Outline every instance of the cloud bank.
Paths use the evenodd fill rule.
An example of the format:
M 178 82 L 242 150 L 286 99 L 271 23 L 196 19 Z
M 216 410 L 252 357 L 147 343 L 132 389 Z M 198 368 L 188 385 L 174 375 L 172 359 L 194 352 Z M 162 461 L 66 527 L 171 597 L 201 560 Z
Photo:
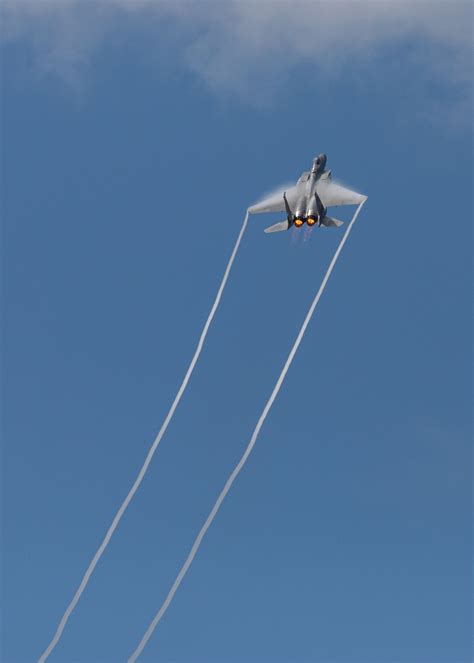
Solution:
M 161 66 L 181 66 L 193 74 L 214 93 L 235 96 L 247 102 L 259 104 L 284 89 L 298 69 L 304 68 L 310 85 L 348 73 L 376 67 L 393 57 L 411 60 L 417 75 L 456 90 L 457 97 L 469 98 L 472 75 L 472 21 L 473 7 L 471 1 L 377 0 L 230 0 L 226 1 L 154 0 L 3 0 L 3 39 L 9 42 L 26 42 L 30 44 L 34 66 L 40 71 L 55 75 L 72 84 L 78 81 L 99 53 L 126 25 L 143 32 L 143 43 L 151 60 L 159 61 Z

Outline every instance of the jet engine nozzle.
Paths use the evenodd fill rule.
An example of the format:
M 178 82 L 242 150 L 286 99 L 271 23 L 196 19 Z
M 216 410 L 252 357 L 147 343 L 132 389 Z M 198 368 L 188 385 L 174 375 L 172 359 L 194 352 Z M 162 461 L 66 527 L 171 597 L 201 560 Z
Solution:
M 295 219 L 294 224 L 294 225 L 298 228 L 302 227 L 304 223 L 304 219 L 298 217 L 298 218 Z
M 312 216 L 311 216 L 306 219 L 307 226 L 314 226 L 316 222 L 316 218 L 315 218 Z

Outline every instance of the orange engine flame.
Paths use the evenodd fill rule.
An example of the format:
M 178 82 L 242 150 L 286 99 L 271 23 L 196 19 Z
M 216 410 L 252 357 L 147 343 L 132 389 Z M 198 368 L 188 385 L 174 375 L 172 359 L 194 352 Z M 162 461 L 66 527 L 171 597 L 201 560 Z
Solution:
M 304 224 L 304 220 L 300 218 L 296 218 L 294 222 L 294 225 L 299 228 Z
M 313 217 L 308 217 L 306 223 L 307 221 L 308 226 L 312 226 L 316 223 L 316 219 Z

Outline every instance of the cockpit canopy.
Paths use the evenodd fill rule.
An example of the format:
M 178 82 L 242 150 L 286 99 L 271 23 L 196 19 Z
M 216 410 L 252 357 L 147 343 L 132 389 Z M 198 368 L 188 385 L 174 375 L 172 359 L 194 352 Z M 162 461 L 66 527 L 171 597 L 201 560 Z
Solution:
M 323 171 L 325 167 L 327 159 L 327 156 L 324 154 L 319 154 L 313 161 L 312 172 L 315 173 Z

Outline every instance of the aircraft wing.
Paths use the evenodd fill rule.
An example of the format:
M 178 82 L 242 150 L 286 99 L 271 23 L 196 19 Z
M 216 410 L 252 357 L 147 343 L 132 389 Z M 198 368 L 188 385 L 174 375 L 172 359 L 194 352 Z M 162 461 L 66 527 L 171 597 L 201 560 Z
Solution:
M 249 208 L 248 210 L 250 214 L 273 212 L 285 212 L 286 210 L 283 195 L 285 191 L 283 188 L 282 190 L 258 202 Z M 295 203 L 296 205 L 296 199 L 297 195 L 295 185 L 286 189 L 286 195 L 291 209 Z
M 359 204 L 365 200 L 367 197 L 335 183 L 329 178 L 321 178 L 316 185 L 316 190 L 322 202 L 325 207 L 344 205 L 355 205 Z

